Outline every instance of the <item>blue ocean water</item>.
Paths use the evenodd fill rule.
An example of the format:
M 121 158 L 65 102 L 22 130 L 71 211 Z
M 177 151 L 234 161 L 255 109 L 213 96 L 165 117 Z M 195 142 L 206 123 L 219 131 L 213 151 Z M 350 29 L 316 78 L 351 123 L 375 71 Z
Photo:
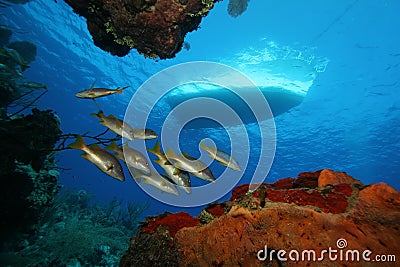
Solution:
M 250 1 L 248 10 L 236 19 L 227 14 L 227 1 L 217 3 L 214 8 L 202 22 L 200 29 L 187 35 L 185 40 L 190 43 L 190 51 L 182 50 L 174 59 L 158 61 L 146 59 L 133 50 L 123 58 L 114 57 L 98 48 L 93 44 L 84 19 L 73 13 L 71 8 L 62 1 L 35 0 L 23 5 L 15 5 L 2 9 L 1 23 L 10 26 L 14 30 L 13 39 L 31 41 L 38 46 L 38 55 L 25 74 L 26 79 L 46 84 L 49 91 L 38 103 L 40 108 L 55 110 L 61 120 L 61 126 L 64 133 L 100 133 L 105 129 L 89 114 L 98 111 L 91 101 L 75 98 L 74 93 L 87 88 L 96 80 L 96 84 L 106 87 L 131 86 L 122 94 L 100 99 L 99 104 L 107 113 L 122 117 L 132 96 L 140 85 L 153 75 L 169 66 L 195 60 L 220 62 L 235 67 L 247 69 L 254 62 L 252 71 L 256 72 L 260 62 L 281 62 L 270 67 L 273 78 L 267 81 L 277 83 L 302 82 L 297 76 L 312 74 L 311 78 L 303 84 L 309 91 L 300 105 L 276 117 L 275 122 L 277 143 L 274 160 L 265 182 L 272 182 L 285 177 L 296 177 L 298 173 L 326 168 L 345 172 L 366 184 L 384 182 L 400 190 L 400 89 L 400 36 L 398 32 L 400 25 L 400 2 L 380 0 L 304 1 L 287 0 L 283 1 Z M 163 204 L 153 199 L 140 189 L 131 178 L 122 183 L 105 175 L 89 162 L 81 158 L 78 151 L 66 150 L 57 154 L 58 165 L 69 170 L 62 171 L 59 183 L 66 188 L 84 189 L 96 195 L 98 200 L 106 202 L 114 198 L 127 201 L 152 203 L 145 215 L 152 215 L 166 211 L 186 210 L 196 215 L 201 208 L 182 208 Z M 200 140 L 206 136 L 212 136 L 217 144 L 223 145 L 227 137 L 221 129 L 197 130 L 182 131 L 180 142 L 187 152 L 197 156 L 199 152 L 194 140 Z M 250 157 L 249 166 L 240 183 L 249 183 L 252 169 L 256 167 L 258 159 L 256 153 Z M 216 174 L 222 172 L 223 168 L 213 163 L 212 167 Z

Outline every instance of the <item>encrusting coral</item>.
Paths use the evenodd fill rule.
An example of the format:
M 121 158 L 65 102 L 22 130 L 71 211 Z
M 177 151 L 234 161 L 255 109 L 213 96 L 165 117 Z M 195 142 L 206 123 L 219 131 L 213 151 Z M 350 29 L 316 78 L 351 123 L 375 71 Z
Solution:
M 99 0 L 93 1 L 83 0 L 65 0 L 73 8 L 75 12 L 87 19 L 87 25 L 96 46 L 114 55 L 121 56 L 127 55 L 133 47 L 140 53 L 147 57 L 165 59 L 174 57 L 176 53 L 180 51 L 184 42 L 184 38 L 187 33 L 198 29 L 202 17 L 206 16 L 218 0 L 139 0 L 135 1 L 117 0 Z
M 289 259 L 288 253 L 293 250 L 300 252 L 314 250 L 316 258 L 321 256 L 322 250 L 331 248 L 337 252 L 341 244 L 346 242 L 347 247 L 343 247 L 343 254 L 357 250 L 361 253 L 366 250 L 372 251 L 369 257 L 372 261 L 376 255 L 384 255 L 389 261 L 384 266 L 397 266 L 393 260 L 400 258 L 400 192 L 383 183 L 366 185 L 344 173 L 330 170 L 319 171 L 302 173 L 296 178 L 286 178 L 271 184 L 264 184 L 253 192 L 249 192 L 249 185 L 243 185 L 234 189 L 230 201 L 212 204 L 200 213 L 199 220 L 185 213 L 170 214 L 149 218 L 140 228 L 137 235 L 132 238 L 130 248 L 122 258 L 120 266 L 141 266 L 141 261 L 156 266 L 163 266 L 164 262 L 171 266 L 307 266 L 313 259 L 313 254 L 305 255 L 311 259 L 302 260 L 301 256 L 296 260 L 279 260 L 276 253 L 281 250 L 288 252 L 283 256 Z M 344 260 L 331 261 L 327 254 L 318 261 L 318 266 L 343 266 Z M 346 266 L 375 266 L 373 262 L 365 261 L 360 254 L 360 260 L 352 259 L 345 262 Z M 159 255 L 158 251 L 163 251 L 163 255 Z

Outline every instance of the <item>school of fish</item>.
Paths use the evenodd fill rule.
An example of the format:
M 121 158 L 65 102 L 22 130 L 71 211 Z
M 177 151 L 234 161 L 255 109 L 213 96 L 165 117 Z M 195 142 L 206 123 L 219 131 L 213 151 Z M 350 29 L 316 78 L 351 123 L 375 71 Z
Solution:
M 164 171 L 166 175 L 160 174 L 154 170 L 150 169 L 148 160 L 144 154 L 126 144 L 119 146 L 113 141 L 103 149 L 98 144 L 87 145 L 82 136 L 78 135 L 75 141 L 68 146 L 71 148 L 81 150 L 84 152 L 81 156 L 91 162 L 99 169 L 106 174 L 120 181 L 125 181 L 125 175 L 120 160 L 125 163 L 134 179 L 142 183 L 151 185 L 164 192 L 179 196 L 179 187 L 189 195 L 192 191 L 190 175 L 209 182 L 215 182 L 216 180 L 212 172 L 207 165 L 193 157 L 185 153 L 178 155 L 169 147 L 165 153 L 161 151 L 160 143 L 156 139 L 155 147 L 146 150 L 155 155 L 158 159 L 154 160 Z M 99 123 L 118 135 L 130 141 L 137 140 L 145 140 L 155 139 L 159 137 L 152 129 L 146 129 L 134 128 L 122 120 L 113 115 L 106 116 L 95 101 L 96 106 L 99 108 L 99 112 L 91 115 L 101 120 Z M 237 171 L 241 172 L 242 170 L 237 161 L 230 155 L 222 150 L 212 146 L 208 147 L 201 141 L 200 146 L 210 157 L 222 165 Z M 121 94 L 128 86 L 116 89 L 100 88 L 94 88 L 95 81 L 89 89 L 79 92 L 75 96 L 79 98 L 90 99 L 94 100 L 98 98 L 115 94 Z

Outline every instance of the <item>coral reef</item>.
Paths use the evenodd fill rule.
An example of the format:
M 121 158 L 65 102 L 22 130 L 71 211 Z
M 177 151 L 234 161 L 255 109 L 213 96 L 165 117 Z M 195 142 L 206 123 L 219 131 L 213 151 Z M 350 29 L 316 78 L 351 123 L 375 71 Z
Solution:
M 24 41 L 17 41 L 9 43 L 10 38 L 12 34 L 11 30 L 4 27 L 0 27 L 0 89 L 1 93 L 0 104 L 0 119 L 4 120 L 9 119 L 25 110 L 32 105 L 47 91 L 46 86 L 38 83 L 26 81 L 25 80 L 22 74 L 29 67 L 28 64 L 36 58 L 36 46 L 30 42 Z M 12 114 L 7 113 L 10 108 L 20 108 Z
M 93 203 L 93 196 L 84 191 L 63 190 L 56 197 L 53 204 L 46 209 L 41 218 L 35 235 L 23 240 L 18 251 L 10 252 L 0 254 L 0 262 L 14 266 L 117 266 L 122 255 L 127 249 L 129 242 L 129 236 L 135 233 L 143 212 L 149 205 L 128 203 L 124 209 L 122 203 L 116 200 L 111 201 L 108 205 Z
M 188 213 L 180 212 L 176 214 L 172 214 L 166 213 L 157 217 L 148 217 L 145 222 L 140 228 L 140 230 L 136 236 L 131 239 L 129 251 L 123 257 L 120 265 L 121 267 L 126 266 L 170 266 L 172 267 L 177 266 L 178 258 L 178 253 L 174 244 L 174 237 L 177 231 L 185 227 L 192 227 L 197 225 L 200 223 L 198 219 L 191 217 Z M 157 250 L 162 246 L 163 250 Z
M 6 186 L 2 186 L 0 190 L 0 194 L 2 198 L 0 209 L 1 224 L 0 239 L 3 241 L 9 238 L 14 238 L 17 232 L 29 232 L 35 224 L 44 208 L 50 205 L 59 188 L 57 185 L 57 180 L 59 173 L 55 170 L 54 153 L 51 152 L 61 133 L 59 120 L 52 111 L 40 111 L 34 108 L 31 114 L 11 120 L 0 120 L 0 131 L 2 138 L 0 138 L 0 178 Z
M 0 57 L 0 89 L 1 95 L 0 104 L 0 178 L 3 184 L 0 190 L 1 199 L 0 206 L 0 237 L 3 247 L 14 246 L 24 236 L 32 234 L 43 212 L 52 202 L 59 189 L 57 182 L 59 173 L 56 169 L 53 149 L 61 134 L 59 118 L 50 110 L 43 111 L 36 109 L 32 109 L 31 114 L 22 114 L 25 110 L 31 107 L 41 95 L 36 95 L 37 91 L 46 92 L 46 87 L 38 83 L 25 81 L 22 74 L 36 55 L 36 46 L 29 42 L 23 41 L 9 42 L 12 31 L 1 26 L 0 31 L 1 38 Z M 10 109 L 13 113 L 9 114 Z
M 198 29 L 202 17 L 206 16 L 218 0 L 139 0 L 135 1 L 117 0 L 98 0 L 94 1 L 84 0 L 66 0 L 76 13 L 86 18 L 89 31 L 93 38 L 95 45 L 106 51 L 114 55 L 121 56 L 128 54 L 131 49 L 134 48 L 147 57 L 165 59 L 174 57 L 176 53 L 180 51 L 184 42 L 184 38 L 187 33 Z
M 134 255 L 138 248 L 147 248 L 146 255 L 150 257 L 160 251 L 166 251 L 171 257 L 167 259 L 157 256 L 152 259 L 151 266 L 162 266 L 162 260 L 167 260 L 170 266 L 308 266 L 323 254 L 323 250 L 333 249 L 337 258 L 341 252 L 345 256 L 331 260 L 327 253 L 318 262 L 318 266 L 361 266 L 374 266 L 375 262 L 368 262 L 360 255 L 365 251 L 371 251 L 366 257 L 373 261 L 376 255 L 383 255 L 388 260 L 384 266 L 396 266 L 393 260 L 400 258 L 400 192 L 383 183 L 366 185 L 342 172 L 328 170 L 302 173 L 296 178 L 285 178 L 273 184 L 264 184 L 252 193 L 248 191 L 249 185 L 238 186 L 233 192 L 230 201 L 212 204 L 200 213 L 199 219 L 202 224 L 182 224 L 174 228 L 174 235 L 170 235 L 168 221 L 161 218 L 153 218 L 142 225 L 137 236 L 132 238 L 130 248 L 121 260 L 121 266 L 141 266 L 138 256 Z M 295 260 L 291 261 L 289 257 L 290 252 Z M 357 261 L 356 249 L 361 260 Z M 146 231 L 149 227 L 155 231 Z M 179 212 L 175 217 L 182 217 Z M 296 251 L 300 253 L 297 259 Z M 302 251 L 306 251 L 303 258 Z M 185 214 L 185 220 L 189 220 Z

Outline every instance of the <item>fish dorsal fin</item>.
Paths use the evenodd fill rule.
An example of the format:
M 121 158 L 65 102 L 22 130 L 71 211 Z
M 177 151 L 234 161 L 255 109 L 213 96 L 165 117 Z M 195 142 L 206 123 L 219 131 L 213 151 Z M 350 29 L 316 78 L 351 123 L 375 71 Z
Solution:
M 115 141 L 112 141 L 111 144 L 105 147 L 108 151 L 109 150 L 116 152 L 120 152 L 121 149 L 120 149 Z
M 91 149 L 100 150 L 104 150 L 97 144 L 91 144 L 90 147 Z
M 118 152 L 116 152 L 113 156 L 125 162 L 125 158 L 124 158 L 122 153 Z
M 90 88 L 89 87 L 89 91 L 92 91 L 94 88 L 94 86 L 96 82 L 96 79 L 92 84 Z
M 147 151 L 152 153 L 156 155 L 162 154 L 161 153 L 160 144 L 158 140 L 157 140 L 154 147 L 152 148 L 147 149 Z

